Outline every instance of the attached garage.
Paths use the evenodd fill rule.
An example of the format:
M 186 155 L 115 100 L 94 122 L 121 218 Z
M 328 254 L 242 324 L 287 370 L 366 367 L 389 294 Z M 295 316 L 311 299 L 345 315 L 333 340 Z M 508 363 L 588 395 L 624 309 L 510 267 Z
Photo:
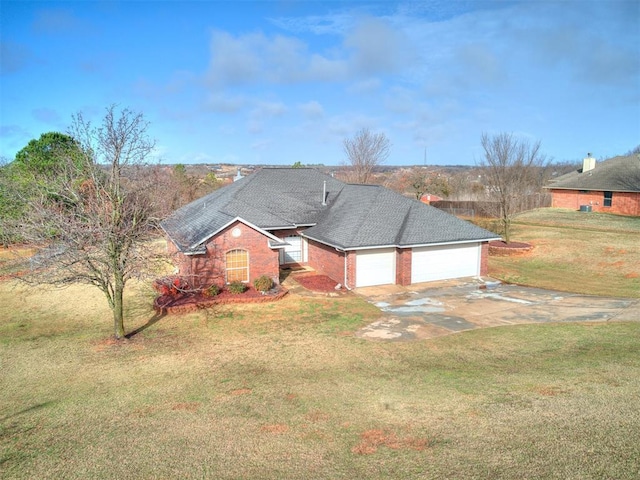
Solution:
M 412 249 L 411 274 L 411 283 L 416 283 L 443 280 L 463 277 L 478 276 L 480 273 L 481 243 L 469 243 L 460 245 L 443 245 L 428 247 L 418 247 Z
M 390 249 L 383 249 L 361 250 L 356 252 L 356 287 L 361 287 L 378 285 L 395 284 L 395 263 L 396 252 L 394 247 Z

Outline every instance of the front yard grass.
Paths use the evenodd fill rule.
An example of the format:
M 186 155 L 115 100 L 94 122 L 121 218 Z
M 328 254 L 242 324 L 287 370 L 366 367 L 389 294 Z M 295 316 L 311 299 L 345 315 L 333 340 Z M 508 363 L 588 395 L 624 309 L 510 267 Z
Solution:
M 422 342 L 388 343 L 360 340 L 349 334 L 379 316 L 379 311 L 354 295 L 335 298 L 291 296 L 277 303 L 222 307 L 181 316 L 156 317 L 150 307 L 151 292 L 137 285 L 128 292 L 129 331 L 154 323 L 128 341 L 116 343 L 108 339 L 112 320 L 99 291 L 78 285 L 61 291 L 29 290 L 4 280 L 0 286 L 0 478 L 108 478 L 325 479 L 348 478 L 386 479 L 461 478 L 498 479 L 527 478 L 638 478 L 640 451 L 640 410 L 636 407 L 640 386 L 640 325 L 636 323 L 529 325 L 478 330 Z
M 489 261 L 489 275 L 507 282 L 577 293 L 621 297 L 640 298 L 640 218 L 597 213 L 587 213 L 568 210 L 547 208 L 524 213 L 515 217 L 512 228 L 512 240 L 532 243 L 535 248 L 531 253 L 522 256 L 504 257 L 490 256 Z

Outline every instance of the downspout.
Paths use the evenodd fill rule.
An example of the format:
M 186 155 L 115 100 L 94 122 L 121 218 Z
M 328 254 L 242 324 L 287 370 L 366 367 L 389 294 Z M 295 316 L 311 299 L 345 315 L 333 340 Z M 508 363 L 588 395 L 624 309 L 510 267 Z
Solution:
M 343 250 L 344 256 L 344 285 L 347 290 L 351 291 L 351 289 L 348 285 L 348 277 L 347 272 L 348 274 L 347 261 L 347 252 Z M 340 251 L 337 249 L 336 247 L 336 251 Z

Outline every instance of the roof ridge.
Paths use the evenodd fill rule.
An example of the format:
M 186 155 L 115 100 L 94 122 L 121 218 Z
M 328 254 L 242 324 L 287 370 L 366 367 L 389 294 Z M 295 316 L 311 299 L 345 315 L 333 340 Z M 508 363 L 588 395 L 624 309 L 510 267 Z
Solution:
M 404 236 L 409 219 L 411 213 L 414 208 L 415 204 L 410 204 L 409 207 L 406 212 L 401 225 L 396 236 L 396 244 L 401 246 L 402 242 L 403 241 L 401 241 Z

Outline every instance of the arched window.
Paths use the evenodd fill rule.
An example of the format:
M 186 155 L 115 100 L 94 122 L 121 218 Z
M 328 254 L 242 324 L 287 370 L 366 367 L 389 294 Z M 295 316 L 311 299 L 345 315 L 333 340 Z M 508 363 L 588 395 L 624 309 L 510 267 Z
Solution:
M 249 282 L 249 269 L 248 254 L 247 250 L 235 249 L 226 253 L 226 280 L 228 284 L 235 281 L 245 282 Z

